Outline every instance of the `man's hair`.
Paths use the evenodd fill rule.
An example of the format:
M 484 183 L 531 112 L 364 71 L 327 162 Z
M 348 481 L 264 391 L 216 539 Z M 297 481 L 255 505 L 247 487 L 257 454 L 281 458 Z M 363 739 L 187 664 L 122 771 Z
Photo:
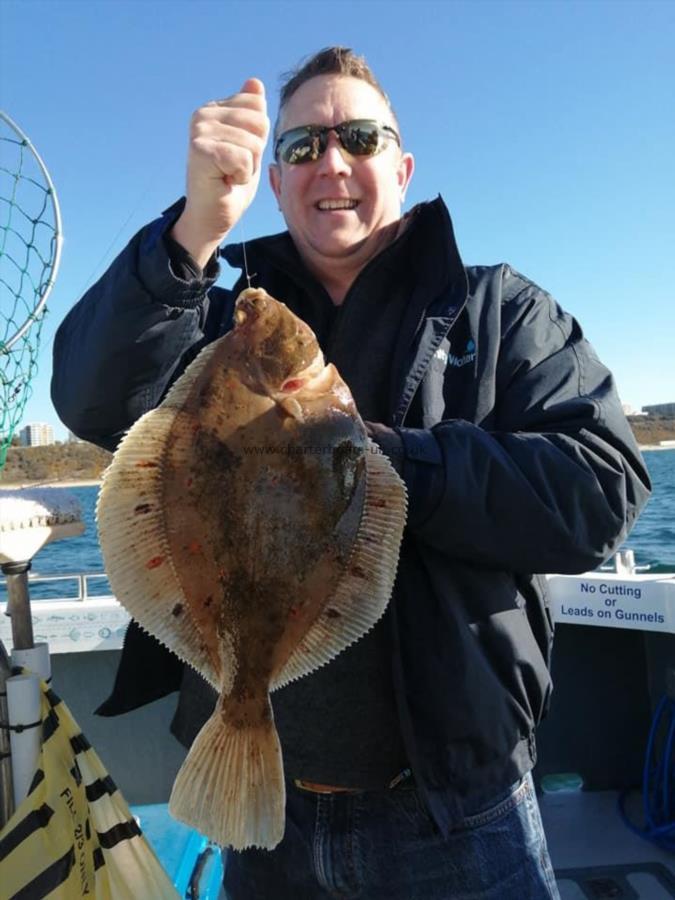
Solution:
M 315 77 L 323 75 L 340 75 L 352 77 L 365 81 L 379 93 L 386 103 L 397 127 L 398 122 L 389 98 L 375 77 L 364 57 L 356 54 L 352 49 L 339 46 L 333 46 L 321 50 L 281 77 L 280 102 L 274 133 L 278 136 L 278 126 L 285 106 L 296 91 L 306 82 Z

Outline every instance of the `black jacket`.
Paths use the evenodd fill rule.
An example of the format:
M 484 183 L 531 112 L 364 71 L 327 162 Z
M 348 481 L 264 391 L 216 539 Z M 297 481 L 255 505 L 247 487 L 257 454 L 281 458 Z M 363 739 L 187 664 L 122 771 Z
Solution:
M 543 290 L 507 266 L 464 268 L 457 251 L 447 210 L 440 199 L 422 207 L 403 236 L 383 251 L 387 264 L 415 278 L 391 366 L 389 424 L 400 432 L 405 449 L 404 476 L 409 491 L 409 516 L 392 604 L 394 682 L 403 736 L 414 772 L 432 814 L 444 832 L 462 816 L 465 799 L 502 790 L 531 768 L 535 760 L 534 729 L 547 709 L 551 687 L 549 673 L 552 627 L 543 572 L 576 573 L 597 567 L 621 545 L 649 493 L 648 477 L 611 378 L 577 325 Z M 154 407 L 200 347 L 230 328 L 234 298 L 244 279 L 230 292 L 212 286 L 217 272 L 212 264 L 203 280 L 180 281 L 172 274 L 163 237 L 180 212 L 178 204 L 136 235 L 102 278 L 70 312 L 57 333 L 54 348 L 53 401 L 64 423 L 82 438 L 111 449 L 139 415 Z M 103 712 L 114 715 L 176 689 L 180 669 L 147 636 L 132 632 L 124 653 L 116 690 Z M 247 243 L 249 266 L 258 283 L 296 309 L 305 291 L 323 290 L 303 268 L 287 233 Z M 355 290 L 377 291 L 376 259 L 360 273 L 340 314 L 349 315 L 349 298 Z M 138 680 L 138 669 L 151 659 L 155 679 Z M 229 247 L 223 255 L 241 266 L 241 247 Z

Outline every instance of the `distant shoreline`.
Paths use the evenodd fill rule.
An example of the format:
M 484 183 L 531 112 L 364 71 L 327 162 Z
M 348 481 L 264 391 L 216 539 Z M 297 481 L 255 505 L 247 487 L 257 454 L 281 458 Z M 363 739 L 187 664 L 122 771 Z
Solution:
M 662 451 L 675 450 L 675 446 L 649 445 L 639 445 L 639 451 Z
M 64 488 L 83 487 L 100 486 L 101 479 L 95 480 L 88 479 L 84 480 L 43 481 L 31 482 L 21 482 L 5 483 L 0 480 L 0 490 L 17 490 L 33 488 Z
M 0 491 L 5 490 L 17 490 L 35 488 L 65 488 L 90 487 L 97 487 L 101 485 L 103 479 L 64 480 L 11 482 L 6 483 L 0 480 Z M 660 444 L 639 444 L 638 446 L 640 451 L 675 451 L 675 446 L 664 446 Z

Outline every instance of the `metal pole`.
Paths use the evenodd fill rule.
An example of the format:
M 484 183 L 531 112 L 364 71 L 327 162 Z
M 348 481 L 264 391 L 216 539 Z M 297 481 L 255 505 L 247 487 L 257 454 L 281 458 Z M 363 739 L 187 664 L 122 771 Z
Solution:
M 8 597 L 7 611 L 11 618 L 12 642 L 15 649 L 31 649 L 34 645 L 34 640 L 28 588 L 28 572 L 31 566 L 30 561 L 4 563 L 1 567 L 3 573 L 6 577 Z M 14 809 L 9 730 L 0 726 L 0 828 L 8 821 Z M 0 721 L 8 726 L 9 718 L 6 691 L 6 680 L 11 674 L 11 666 L 4 647 L 0 641 Z
M 0 831 L 9 820 L 14 810 L 9 730 L 6 680 L 11 676 L 11 668 L 9 659 L 2 641 L 0 641 Z
M 628 575 L 635 574 L 636 568 L 634 551 L 629 549 L 624 550 L 620 550 L 615 554 L 614 563 L 615 573 L 622 575 Z
M 2 572 L 6 577 L 8 596 L 8 612 L 11 618 L 12 642 L 14 648 L 18 650 L 31 649 L 34 645 L 34 640 L 28 588 L 28 578 L 27 574 L 31 567 L 31 561 L 23 561 L 21 562 L 10 562 L 2 564 Z

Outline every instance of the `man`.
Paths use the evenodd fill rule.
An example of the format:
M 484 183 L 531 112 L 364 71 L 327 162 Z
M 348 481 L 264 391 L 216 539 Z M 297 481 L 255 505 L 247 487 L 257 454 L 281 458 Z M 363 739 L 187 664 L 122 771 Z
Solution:
M 534 729 L 548 707 L 551 686 L 548 671 L 552 632 L 544 578 L 538 572 L 582 572 L 603 562 L 624 540 L 649 492 L 648 478 L 607 370 L 601 365 L 576 324 L 545 292 L 506 266 L 465 268 L 460 261 L 447 211 L 440 198 L 401 216 L 401 205 L 414 168 L 390 104 L 363 60 L 342 48 L 329 48 L 308 61 L 283 88 L 269 179 L 289 231 L 247 244 L 248 267 L 258 283 L 307 321 L 349 385 L 364 421 L 407 483 L 409 515 L 394 593 L 387 612 L 372 632 L 319 671 L 276 693 L 272 699 L 289 781 L 284 841 L 272 852 L 250 850 L 226 856 L 225 886 L 230 898 L 312 898 L 538 900 L 558 897 L 529 771 L 535 763 Z M 63 420 L 75 433 L 111 449 L 139 415 L 154 407 L 199 348 L 231 327 L 233 299 L 246 282 L 243 273 L 232 293 L 211 287 L 218 273 L 217 250 L 256 194 L 268 131 L 263 85 L 250 78 L 236 95 L 200 108 L 192 119 L 186 197 L 140 233 L 67 317 L 56 336 L 53 398 Z M 177 688 L 181 668 L 132 626 L 113 696 L 100 711 L 115 715 Z M 212 709 L 213 696 L 198 677 L 186 670 L 173 730 L 187 746 Z M 231 245 L 222 253 L 230 263 L 244 267 L 243 247 Z

